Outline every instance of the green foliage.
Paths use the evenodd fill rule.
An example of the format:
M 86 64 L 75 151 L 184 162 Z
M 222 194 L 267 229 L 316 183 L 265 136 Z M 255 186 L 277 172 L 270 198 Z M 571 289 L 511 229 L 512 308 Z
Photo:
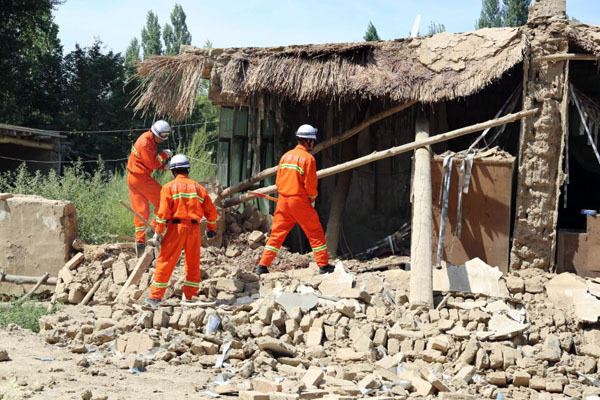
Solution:
M 187 45 L 191 44 L 192 37 L 188 29 L 186 22 L 186 15 L 181 5 L 175 4 L 174 8 L 170 15 L 171 23 L 173 25 L 165 24 L 163 31 L 163 39 L 165 43 L 166 51 L 166 55 L 174 55 L 179 53 L 180 47 L 182 45 Z
M 124 171 L 111 172 L 106 170 L 103 163 L 100 159 L 94 172 L 88 172 L 80 161 L 64 168 L 62 175 L 57 175 L 53 169 L 48 174 L 42 174 L 38 171 L 34 173 L 29 172 L 24 163 L 15 171 L 0 172 L 0 192 L 39 195 L 49 199 L 59 199 L 71 201 L 76 206 L 78 217 L 78 236 L 88 243 L 103 243 L 110 240 L 110 235 L 117 234 L 134 236 L 133 217 L 130 212 L 118 204 L 120 199 L 129 203 L 129 194 Z M 206 150 L 209 137 L 204 128 L 194 132 L 188 143 L 182 141 L 177 147 L 177 152 L 189 155 L 191 162 L 191 177 L 199 181 L 215 174 L 211 153 Z M 155 172 L 158 181 L 164 183 L 172 179 L 170 171 Z
M 58 125 L 59 116 L 62 104 L 61 99 L 64 85 L 62 69 L 62 47 L 58 38 L 58 26 L 53 22 L 52 9 L 61 2 L 57 0 L 21 0 L 17 1 L 4 1 L 0 7 L 0 19 L 2 23 L 0 30 L 0 75 L 2 79 L 2 88 L 0 92 L 0 117 L 3 122 L 53 129 Z
M 429 25 L 428 30 L 427 36 L 431 36 L 440 33 L 447 31 L 444 24 L 438 24 L 431 21 Z
M 161 30 L 158 20 L 158 16 L 151 11 L 148 11 L 146 25 L 142 30 L 141 37 L 141 45 L 143 49 L 143 55 L 145 60 L 152 55 L 162 55 Z
M 505 17 L 503 22 L 503 26 L 515 27 L 524 25 L 527 23 L 528 15 L 528 8 L 532 0 L 504 0 L 505 12 Z
M 126 78 L 128 79 L 132 77 L 135 73 L 135 63 L 141 61 L 140 54 L 140 47 L 139 42 L 137 38 L 133 38 L 131 41 L 129 46 L 126 51 L 124 62 Z
M 479 19 L 477 22 L 476 27 L 480 29 L 488 27 L 498 27 L 502 26 L 503 16 L 503 11 L 499 0 L 482 0 L 482 6 Z
M 143 121 L 131 119 L 133 112 L 127 105 L 130 99 L 130 93 L 125 90 L 125 68 L 124 61 L 120 54 L 110 51 L 102 53 L 102 44 L 98 39 L 91 47 L 82 49 L 77 45 L 74 51 L 65 56 L 64 65 L 67 83 L 62 120 L 62 129 L 75 132 L 69 135 L 71 153 L 67 155 L 71 159 L 95 159 L 99 153 L 108 159 L 120 158 L 127 153 L 131 143 L 131 136 L 120 134 L 115 135 L 76 133 L 80 131 L 122 129 L 127 126 L 132 127 L 143 127 Z
M 373 23 L 370 21 L 366 31 L 363 37 L 364 41 L 376 41 L 381 40 Z
M 31 330 L 36 333 L 40 330 L 38 321 L 43 316 L 48 314 L 46 309 L 40 302 L 25 302 L 24 304 L 18 305 L 12 305 L 9 307 L 0 307 L 0 326 L 4 327 L 10 324 L 14 323 L 22 328 Z
M 503 0 L 501 5 L 500 0 L 482 0 L 482 5 L 480 17 L 476 24 L 476 28 L 497 27 L 512 27 L 521 26 L 527 23 L 528 13 L 528 8 L 532 0 Z

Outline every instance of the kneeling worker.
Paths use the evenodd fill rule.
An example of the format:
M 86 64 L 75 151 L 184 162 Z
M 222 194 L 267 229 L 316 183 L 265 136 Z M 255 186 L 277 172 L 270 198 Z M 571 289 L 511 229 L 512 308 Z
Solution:
M 200 221 L 204 216 L 207 220 L 207 238 L 213 238 L 216 234 L 217 211 L 204 187 L 188 177 L 190 166 L 189 160 L 185 155 L 179 154 L 173 157 L 169 166 L 175 178 L 163 186 L 160 195 L 160 204 L 156 217 L 157 225 L 154 240 L 162 243 L 159 255 L 156 262 L 156 268 L 149 296 L 144 301 L 155 309 L 164 295 L 174 268 L 183 249 L 185 253 L 185 278 L 183 286 L 183 293 L 188 300 L 197 295 L 201 276 L 200 269 L 200 258 L 201 238 Z M 168 227 L 163 241 L 163 233 L 168 222 Z
M 255 271 L 258 275 L 268 273 L 268 269 L 283 243 L 287 235 L 297 222 L 308 238 L 321 274 L 334 272 L 334 267 L 329 265 L 327 247 L 323 230 L 313 203 L 317 195 L 317 184 L 316 163 L 315 158 L 308 152 L 313 148 L 317 138 L 317 129 L 306 124 L 299 127 L 296 133 L 297 146 L 283 155 L 279 163 L 276 178 L 276 185 L 279 195 L 276 209 L 273 220 L 271 234 L 263 252 L 261 260 Z

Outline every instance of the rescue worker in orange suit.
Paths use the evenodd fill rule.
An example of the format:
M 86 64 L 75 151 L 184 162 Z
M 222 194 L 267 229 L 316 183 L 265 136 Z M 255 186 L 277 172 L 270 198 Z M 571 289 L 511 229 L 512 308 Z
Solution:
M 299 127 L 295 135 L 298 142 L 297 146 L 283 155 L 278 166 L 276 184 L 279 195 L 272 225 L 272 229 L 269 239 L 266 244 L 260 262 L 254 271 L 259 275 L 269 273 L 268 269 L 287 236 L 297 221 L 308 238 L 321 274 L 334 272 L 334 267 L 329 264 L 327 247 L 323 230 L 313 203 L 317 196 L 317 184 L 316 163 L 315 159 L 309 152 L 313 148 L 317 138 L 317 129 L 306 124 Z
M 156 217 L 156 232 L 152 239 L 156 242 L 162 244 L 156 263 L 156 268 L 151 286 L 150 293 L 145 302 L 153 308 L 157 308 L 160 301 L 164 295 L 174 268 L 178 260 L 182 250 L 185 250 L 185 279 L 183 285 L 183 293 L 188 300 L 197 295 L 201 276 L 200 267 L 201 234 L 200 221 L 204 216 L 207 220 L 207 237 L 212 238 L 216 235 L 217 211 L 205 188 L 188 177 L 190 166 L 189 160 L 185 155 L 179 154 L 173 157 L 169 166 L 175 178 L 163 186 L 160 195 L 160 204 Z M 168 223 L 167 230 L 163 240 L 163 233 Z
M 157 145 L 168 139 L 171 129 L 169 124 L 162 119 L 154 123 L 150 130 L 140 135 L 132 147 L 127 166 L 127 182 L 132 208 L 148 221 L 150 214 L 149 202 L 153 204 L 156 210 L 159 206 L 161 186 L 151 175 L 156 169 L 166 169 L 167 158 L 172 154 L 170 150 L 157 151 Z M 134 222 L 136 242 L 136 251 L 139 257 L 145 249 L 146 235 L 144 223 L 134 215 Z M 151 223 L 154 227 L 156 222 Z

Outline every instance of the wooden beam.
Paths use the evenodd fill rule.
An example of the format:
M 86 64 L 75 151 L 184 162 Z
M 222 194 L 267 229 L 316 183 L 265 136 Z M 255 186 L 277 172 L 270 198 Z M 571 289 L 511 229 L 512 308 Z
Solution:
M 413 197 L 411 237 L 411 266 L 409 300 L 412 305 L 423 305 L 433 308 L 432 236 L 432 198 L 431 175 L 431 156 L 429 147 L 420 147 L 415 150 L 413 189 Z M 424 119 L 418 119 L 416 123 L 416 136 L 415 143 L 424 142 L 429 136 L 429 122 Z
M 4 137 L 0 137 L 0 143 L 9 144 L 13 144 L 22 146 L 42 149 L 55 151 L 56 147 L 54 143 L 43 143 L 36 141 L 32 141 L 23 139 L 15 138 Z
M 536 114 L 539 110 L 535 108 L 533 109 L 519 112 L 506 115 L 506 116 L 494 119 L 430 137 L 422 141 L 416 142 L 412 142 L 385 150 L 372 153 L 372 154 L 341 164 L 318 171 L 317 176 L 319 179 L 383 159 L 414 150 L 420 147 L 427 146 L 463 136 L 469 134 L 484 130 L 484 129 L 503 125 Z M 255 196 L 245 195 L 236 198 L 226 199 L 223 203 L 223 207 L 231 207 L 249 200 Z M 275 185 L 266 187 L 255 190 L 254 193 L 270 194 L 275 193 L 277 189 Z
M 103 281 L 102 276 L 95 282 L 95 283 L 91 289 L 82 300 L 79 305 L 87 305 L 90 300 L 98 289 Z
M 599 57 L 589 54 L 562 53 L 564 54 L 553 54 L 539 57 L 534 59 L 533 62 L 557 62 L 569 60 L 572 61 L 598 61 Z
M 311 154 L 316 154 L 359 133 L 363 130 L 376 122 L 388 117 L 414 105 L 417 101 L 412 100 L 405 103 L 401 104 L 379 113 L 373 116 L 354 127 L 326 141 L 319 143 L 312 149 Z M 266 169 L 251 177 L 243 181 L 224 189 L 220 195 L 221 198 L 230 196 L 248 188 L 254 184 L 276 174 L 277 170 L 277 165 Z
M 0 282 L 8 282 L 16 284 L 37 284 L 41 279 L 41 277 L 24 276 L 16 275 L 12 275 L 0 273 Z M 40 284 L 51 285 L 56 285 L 57 278 L 48 278 Z
M 116 303 L 122 296 L 125 292 L 128 287 L 132 285 L 138 284 L 142 276 L 147 270 L 154 258 L 154 247 L 147 247 L 145 252 L 138 260 L 136 266 L 118 294 L 114 301 Z
M 23 303 L 49 278 L 49 273 L 46 272 L 38 281 L 34 287 L 26 294 L 24 295 L 15 302 L 15 306 Z
M 9 199 L 13 197 L 13 194 L 9 193 L 0 193 L 0 200 L 5 200 Z

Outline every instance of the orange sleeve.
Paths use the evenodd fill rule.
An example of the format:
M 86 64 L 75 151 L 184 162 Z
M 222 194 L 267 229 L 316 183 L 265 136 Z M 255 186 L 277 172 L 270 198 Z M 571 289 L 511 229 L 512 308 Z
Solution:
M 156 154 L 153 149 L 152 149 L 147 146 L 143 146 L 142 148 L 138 150 L 140 158 L 143 164 L 148 168 L 153 170 L 158 169 L 163 169 L 166 164 L 167 154 L 161 151 L 160 153 Z
M 207 220 L 207 228 L 210 230 L 216 230 L 217 224 L 218 214 L 217 210 L 212 201 L 210 197 L 206 191 L 203 191 L 203 195 L 204 195 L 202 204 L 202 208 L 204 213 L 204 215 Z
M 162 234 L 164 231 L 168 220 L 172 217 L 172 213 L 173 201 L 169 185 L 166 185 L 162 187 L 160 195 L 160 203 L 158 211 L 156 214 L 155 219 L 157 223 L 156 226 L 156 232 Z
M 304 184 L 306 192 L 310 200 L 314 200 L 318 194 L 317 185 L 318 183 L 316 167 L 316 163 L 315 158 L 311 156 L 308 160 L 306 166 L 304 170 L 305 173 L 304 178 Z

